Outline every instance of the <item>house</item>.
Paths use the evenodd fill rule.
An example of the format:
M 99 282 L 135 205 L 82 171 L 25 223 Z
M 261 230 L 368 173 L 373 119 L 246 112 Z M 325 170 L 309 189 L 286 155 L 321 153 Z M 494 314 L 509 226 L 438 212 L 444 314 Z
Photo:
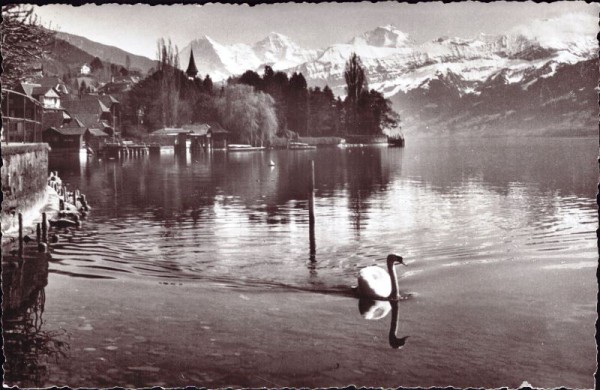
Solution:
M 98 83 L 95 77 L 87 75 L 83 75 L 85 76 L 80 76 L 74 79 L 74 82 L 78 92 L 85 93 L 96 92 L 97 90 L 96 86 Z
M 63 102 L 64 109 L 72 116 L 80 120 L 86 128 L 90 128 L 99 129 L 111 136 L 120 136 L 120 104 L 118 100 L 109 95 L 84 95 L 79 98 L 70 99 Z
M 83 75 L 89 75 L 91 72 L 91 66 L 88 64 L 86 63 L 82 65 L 80 69 L 80 74 Z
M 53 150 L 78 152 L 81 148 L 83 144 L 83 136 L 86 130 L 86 127 L 80 126 L 82 122 L 74 121 L 61 127 L 52 127 L 45 129 L 42 133 L 43 142 L 48 143 Z
M 99 129 L 93 128 L 89 128 L 85 130 L 83 137 L 87 147 L 90 148 L 97 153 L 99 151 L 103 149 L 107 141 L 111 137 L 107 133 Z
M 54 88 L 35 83 L 21 83 L 16 87 L 16 92 L 22 93 L 34 99 L 39 101 L 42 105 L 44 109 L 57 109 L 61 108 L 61 97 L 58 92 L 54 90 Z
M 67 86 L 64 81 L 60 78 L 56 76 L 45 76 L 36 80 L 35 83 L 41 85 L 39 86 L 51 88 L 55 90 L 61 96 L 69 94 L 70 92 Z
M 58 109 L 56 110 L 48 110 L 43 113 L 42 120 L 42 128 L 47 129 L 51 127 L 55 127 L 56 128 L 61 127 L 70 123 L 74 119 L 63 109 Z
M 110 81 L 98 89 L 98 92 L 102 94 L 117 94 L 129 91 L 134 85 L 138 83 L 140 79 L 139 76 L 131 75 L 125 76 L 113 76 Z

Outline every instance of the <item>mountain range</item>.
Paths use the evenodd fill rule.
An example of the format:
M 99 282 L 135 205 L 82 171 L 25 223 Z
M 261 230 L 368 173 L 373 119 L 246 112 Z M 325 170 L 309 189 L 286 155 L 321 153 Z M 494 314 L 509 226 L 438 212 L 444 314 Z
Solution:
M 156 67 L 156 61 L 143 56 L 130 53 L 117 47 L 103 44 L 93 41 L 87 38 L 76 35 L 63 32 L 57 32 L 55 36 L 56 40 L 66 42 L 75 47 L 88 53 L 93 57 L 97 57 L 104 61 L 122 66 L 126 66 L 126 58 L 129 57 L 130 61 L 130 65 L 132 69 L 138 69 L 145 73 L 151 69 Z
M 596 18 L 582 14 L 567 14 L 559 18 L 534 21 L 528 25 L 516 27 L 502 35 L 479 35 L 473 38 L 443 37 L 419 43 L 393 25 L 381 26 L 354 37 L 345 43 L 334 44 L 322 50 L 304 49 L 288 37 L 274 32 L 252 45 L 242 44 L 224 45 L 207 36 L 193 40 L 180 51 L 180 64 L 185 70 L 192 49 L 200 75 L 208 74 L 217 82 L 250 70 L 261 72 L 265 65 L 288 73 L 301 72 L 310 86 L 330 86 L 336 95 L 345 96 L 344 68 L 347 60 L 354 51 L 360 56 L 367 73 L 369 87 L 381 92 L 392 101 L 395 109 L 401 113 L 405 133 L 423 133 L 429 132 L 454 134 L 478 132 L 482 134 L 509 132 L 520 134 L 557 134 L 586 133 L 595 127 L 597 112 L 597 64 L 598 52 Z M 125 53 L 118 48 L 103 49 L 94 42 L 63 34 L 69 42 L 83 50 L 116 63 L 125 59 Z M 154 65 L 152 60 L 130 54 L 132 66 L 148 69 Z

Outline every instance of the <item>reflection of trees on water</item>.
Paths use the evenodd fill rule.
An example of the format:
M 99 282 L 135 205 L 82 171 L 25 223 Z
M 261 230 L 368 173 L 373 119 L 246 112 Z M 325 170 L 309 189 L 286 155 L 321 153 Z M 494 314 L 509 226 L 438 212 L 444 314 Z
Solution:
M 2 324 L 3 328 L 5 361 L 4 366 L 6 382 L 24 387 L 41 387 L 46 384 L 49 373 L 47 364 L 50 359 L 57 359 L 65 357 L 70 345 L 64 340 L 65 333 L 45 330 L 43 316 L 45 304 L 45 289 L 48 279 L 48 261 L 43 255 L 36 257 L 26 257 L 22 263 L 3 263 L 2 272 L 3 308 Z
M 294 209 L 306 209 L 307 202 L 310 159 L 315 159 L 317 198 L 329 198 L 342 195 L 348 197 L 348 207 L 351 212 L 351 227 L 358 231 L 364 227 L 372 195 L 386 190 L 392 176 L 392 171 L 401 167 L 396 158 L 390 158 L 387 148 L 357 148 L 350 150 L 330 149 L 307 153 L 287 151 L 255 153 L 195 153 L 185 156 L 165 155 L 154 158 L 130 158 L 99 161 L 95 157 L 87 162 L 83 170 L 84 176 L 72 179 L 88 191 L 88 198 L 94 199 L 100 208 L 108 210 L 112 217 L 119 217 L 127 208 L 151 209 L 157 221 L 173 224 L 183 220 L 191 220 L 195 222 L 218 201 L 225 206 L 232 201 L 244 204 L 248 211 L 248 219 L 272 224 L 289 223 Z M 55 161 L 51 168 L 72 164 Z M 273 169 L 266 163 L 271 159 L 278 161 Z M 69 173 L 76 174 L 72 167 Z

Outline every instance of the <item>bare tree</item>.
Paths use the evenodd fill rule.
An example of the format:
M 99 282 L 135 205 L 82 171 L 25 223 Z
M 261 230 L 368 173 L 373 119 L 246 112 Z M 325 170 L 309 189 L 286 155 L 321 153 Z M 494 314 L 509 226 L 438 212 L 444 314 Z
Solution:
M 347 96 L 346 101 L 348 118 L 347 119 L 347 123 L 351 126 L 356 124 L 357 107 L 359 99 L 363 92 L 368 90 L 368 86 L 366 74 L 360 57 L 355 53 L 354 52 L 346 63 L 344 75 L 347 87 Z
M 166 42 L 162 37 L 158 42 L 157 48 L 158 70 L 161 74 L 161 86 L 159 98 L 161 103 L 162 111 L 162 121 L 164 127 L 178 125 L 178 118 L 180 99 L 180 93 L 182 77 L 182 73 L 179 69 L 179 60 L 177 47 L 172 44 L 170 39 Z
M 45 48 L 51 43 L 54 33 L 41 26 L 37 17 L 33 12 L 33 7 L 26 5 L 10 4 L 2 6 L 2 14 L 3 20 L 0 28 L 1 34 L 2 63 L 3 71 L 1 78 L 3 85 L 13 87 L 24 79 L 33 75 L 39 68 Z

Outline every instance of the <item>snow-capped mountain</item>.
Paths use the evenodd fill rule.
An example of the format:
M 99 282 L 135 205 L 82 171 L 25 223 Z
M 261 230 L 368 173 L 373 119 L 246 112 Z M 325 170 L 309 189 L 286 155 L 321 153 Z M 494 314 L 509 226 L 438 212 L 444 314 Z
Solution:
M 388 26 L 378 27 L 371 31 L 366 32 L 360 36 L 355 37 L 349 42 L 351 45 L 360 46 L 369 45 L 367 46 L 396 48 L 409 47 L 414 45 L 414 41 L 409 36 L 409 35 L 401 31 L 392 25 L 386 25 Z
M 239 75 L 249 69 L 256 69 L 261 65 L 261 61 L 249 45 L 242 44 L 228 45 L 223 45 L 208 36 L 204 36 L 191 42 L 180 52 L 180 64 L 184 70 L 188 64 L 191 51 L 193 48 L 196 66 L 201 75 L 209 74 L 213 80 L 218 81 L 223 80 L 232 75 Z
M 247 70 L 259 70 L 266 65 L 289 72 L 298 71 L 303 73 L 310 85 L 329 85 L 337 95 L 344 95 L 344 82 L 343 75 L 345 63 L 354 51 L 360 56 L 366 69 L 370 87 L 379 90 L 389 97 L 401 91 L 405 92 L 419 87 L 442 74 L 455 73 L 463 80 L 461 94 L 477 93 L 477 85 L 500 72 L 504 73 L 509 83 L 520 82 L 527 72 L 547 68 L 549 76 L 562 64 L 573 64 L 593 57 L 597 50 L 597 22 L 595 18 L 584 14 L 568 14 L 559 18 L 533 21 L 530 25 L 516 27 L 504 35 L 494 36 L 481 34 L 474 38 L 443 37 L 418 44 L 407 34 L 392 25 L 378 27 L 353 38 L 347 43 L 335 44 L 320 51 L 304 49 L 283 34 L 273 33 L 251 46 L 243 44 L 223 45 L 208 37 L 204 37 L 193 41 L 181 51 L 180 56 L 182 67 L 187 65 L 190 49 L 194 50 L 197 65 L 201 74 L 209 73 L 214 80 L 223 80 L 230 76 L 240 75 Z
M 354 38 L 347 44 L 334 45 L 326 49 L 321 56 L 314 61 L 302 64 L 292 70 L 302 72 L 310 83 L 316 85 L 328 85 L 339 95 L 344 95 L 344 83 L 343 74 L 345 62 L 353 51 L 360 56 L 367 71 L 370 87 L 381 91 L 388 97 L 420 87 L 441 75 L 456 74 L 461 80 L 461 94 L 477 93 L 477 86 L 502 71 L 510 84 L 520 82 L 526 73 L 545 68 L 549 71 L 540 77 L 552 75 L 558 65 L 578 63 L 593 57 L 597 50 L 596 31 L 596 19 L 587 15 L 569 14 L 560 18 L 537 21 L 528 26 L 520 26 L 500 36 L 490 36 L 482 34 L 472 39 L 443 37 L 416 45 L 408 35 L 392 26 L 379 27 Z
M 584 69 L 593 91 L 597 69 L 593 69 L 594 59 L 598 59 L 597 18 L 586 14 L 567 14 L 557 18 L 538 20 L 526 25 L 516 27 L 501 35 L 480 34 L 472 38 L 443 37 L 420 43 L 415 42 L 408 34 L 391 25 L 379 27 L 350 39 L 345 43 L 334 44 L 322 50 L 307 50 L 300 47 L 289 38 L 275 32 L 253 45 L 222 45 L 207 37 L 193 41 L 180 52 L 181 66 L 187 66 L 190 51 L 192 47 L 200 74 L 209 74 L 217 81 L 241 74 L 247 70 L 261 71 L 265 64 L 288 73 L 301 72 L 310 86 L 330 86 L 336 95 L 345 96 L 344 68 L 346 62 L 353 52 L 359 55 L 366 70 L 369 87 L 378 90 L 393 101 L 396 109 L 405 117 L 405 128 L 423 122 L 429 114 L 409 102 L 416 101 L 427 107 L 434 107 L 433 118 L 448 104 L 436 100 L 436 94 L 453 100 L 453 104 L 469 103 L 451 110 L 473 106 L 495 106 L 489 96 L 495 96 L 495 91 L 503 91 L 526 101 L 533 94 L 540 93 L 549 101 L 555 98 L 570 103 L 570 98 L 549 95 L 538 88 L 543 84 L 547 88 L 558 85 L 565 88 L 570 84 L 554 78 L 577 77 L 571 69 Z M 577 96 L 587 96 L 589 88 L 582 85 L 573 93 Z M 582 80 L 576 79 L 570 82 L 573 86 Z
M 255 54 L 264 65 L 268 65 L 277 70 L 288 69 L 297 65 L 303 63 L 316 59 L 320 53 L 318 50 L 309 50 L 301 48 L 287 36 L 278 33 L 272 32 L 264 39 L 254 44 L 252 48 Z
M 186 67 L 189 61 L 190 52 L 193 48 L 196 65 L 201 75 L 210 74 L 213 80 L 220 81 L 232 76 L 240 75 L 247 70 L 257 70 L 267 65 L 271 66 L 274 70 L 283 70 L 292 68 L 300 64 L 312 61 L 320 55 L 320 51 L 314 50 L 302 49 L 287 36 L 277 33 L 270 33 L 267 37 L 251 46 L 244 44 L 224 45 L 207 36 L 194 40 L 180 51 L 180 61 L 182 68 Z

